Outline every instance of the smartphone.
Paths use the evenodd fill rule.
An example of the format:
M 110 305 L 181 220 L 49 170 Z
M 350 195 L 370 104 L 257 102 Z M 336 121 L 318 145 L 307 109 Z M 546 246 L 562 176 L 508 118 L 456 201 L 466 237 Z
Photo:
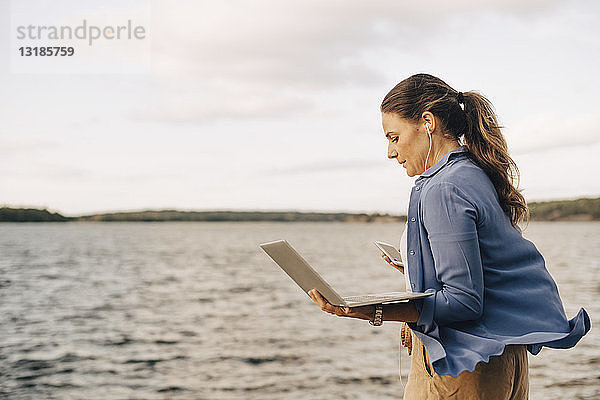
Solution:
M 374 244 L 391 260 L 393 264 L 399 266 L 403 266 L 401 255 L 399 251 L 392 245 L 384 242 L 379 241 L 375 241 Z

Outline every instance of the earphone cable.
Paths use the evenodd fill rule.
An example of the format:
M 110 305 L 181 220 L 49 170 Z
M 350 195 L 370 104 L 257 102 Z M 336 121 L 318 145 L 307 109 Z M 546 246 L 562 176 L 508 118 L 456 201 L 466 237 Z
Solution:
M 429 149 L 426 158 L 425 162 L 424 171 L 427 169 L 427 165 L 428 157 L 429 157 L 432 145 L 432 141 L 431 134 L 430 135 L 428 124 L 425 125 L 429 139 Z

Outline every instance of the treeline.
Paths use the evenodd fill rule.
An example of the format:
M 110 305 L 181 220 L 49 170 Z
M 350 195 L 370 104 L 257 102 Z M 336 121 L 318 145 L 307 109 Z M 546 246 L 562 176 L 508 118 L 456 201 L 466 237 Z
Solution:
M 307 212 L 275 212 L 243 211 L 188 211 L 166 210 L 150 211 L 109 213 L 105 214 L 97 214 L 78 217 L 76 219 L 80 221 L 131 221 L 150 222 L 173 221 L 213 221 L 217 222 L 228 221 L 234 222 L 245 221 L 268 221 L 291 222 L 373 222 L 387 220 L 405 220 L 406 217 L 398 216 L 393 216 L 386 214 L 377 214 L 329 213 Z
M 72 219 L 57 213 L 52 213 L 45 209 L 23 208 L 14 208 L 2 207 L 0 210 L 0 222 L 64 222 Z
M 296 222 L 405 222 L 407 217 L 387 214 L 298 212 L 290 211 L 189 211 L 167 210 L 151 210 L 131 212 L 120 212 L 85 215 L 76 217 L 68 217 L 42 209 L 1 207 L 0 212 L 0 222 L 64 222 L 69 221 L 132 222 L 201 221 L 212 221 L 216 222 L 225 221 L 238 222 L 242 221 L 255 222 L 259 221 Z M 575 200 L 536 202 L 529 203 L 532 221 L 587 221 L 600 220 L 600 198 L 584 198 Z
M 9 208 L 0 208 L 0 222 L 44 222 L 83 221 L 106 222 L 157 222 L 176 221 L 221 222 L 228 221 L 235 222 L 252 221 L 256 222 L 260 221 L 297 222 L 375 222 L 406 221 L 406 216 L 395 216 L 387 214 L 342 213 L 297 212 L 291 211 L 287 212 L 235 211 L 189 211 L 167 210 L 151 210 L 132 212 L 119 212 L 87 215 L 75 217 L 66 217 L 56 213 L 51 213 L 47 210 Z
M 528 204 L 530 209 L 531 219 L 535 221 L 585 221 L 600 220 L 600 198 L 580 198 L 582 199 L 560 201 L 534 202 Z

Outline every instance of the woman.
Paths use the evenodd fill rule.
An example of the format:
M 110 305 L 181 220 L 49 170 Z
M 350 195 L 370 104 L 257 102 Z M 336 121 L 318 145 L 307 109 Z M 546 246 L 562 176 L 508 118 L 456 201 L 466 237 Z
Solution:
M 385 96 L 381 106 L 383 129 L 388 142 L 388 158 L 397 160 L 410 176 L 420 175 L 411 191 L 406 227 L 401 244 L 408 290 L 434 293 L 429 297 L 404 303 L 346 308 L 331 306 L 314 288 L 309 294 L 324 311 L 338 315 L 374 321 L 375 314 L 384 321 L 405 322 L 402 331 L 410 340 L 403 340 L 412 350 L 411 370 L 405 392 L 404 399 L 435 399 L 452 397 L 462 399 L 528 399 L 528 367 L 526 350 L 535 355 L 545 346 L 555 348 L 572 348 L 590 329 L 589 317 L 583 308 L 572 320 L 567 320 L 555 282 L 546 269 L 544 259 L 533 244 L 523 237 L 517 223 L 528 218 L 528 209 L 523 197 L 513 185 L 513 179 L 518 177 L 518 169 L 508 153 L 506 144 L 490 102 L 477 92 L 459 93 L 437 77 L 418 73 L 402 81 Z

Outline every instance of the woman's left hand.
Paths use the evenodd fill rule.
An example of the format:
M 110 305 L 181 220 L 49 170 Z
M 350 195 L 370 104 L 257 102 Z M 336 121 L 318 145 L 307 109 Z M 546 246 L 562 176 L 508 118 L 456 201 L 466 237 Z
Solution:
M 320 307 L 324 311 L 328 313 L 343 317 L 348 317 L 366 320 L 372 320 L 374 316 L 375 307 L 371 305 L 354 307 L 347 307 L 335 306 L 331 304 L 319 293 L 317 289 L 312 289 L 308 292 L 311 297 Z

